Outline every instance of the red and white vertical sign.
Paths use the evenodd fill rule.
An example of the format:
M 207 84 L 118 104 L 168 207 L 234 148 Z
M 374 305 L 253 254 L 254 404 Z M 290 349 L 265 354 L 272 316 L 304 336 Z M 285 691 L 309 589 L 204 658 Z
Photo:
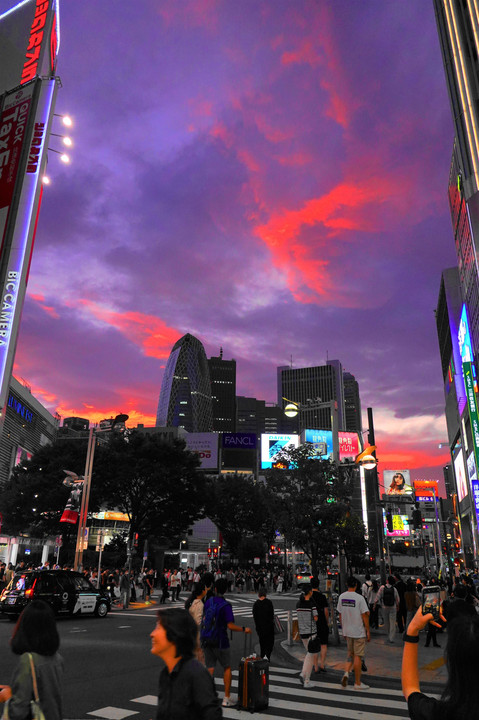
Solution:
M 33 84 L 12 93 L 6 97 L 1 113 L 0 122 L 0 253 L 3 246 L 8 219 L 16 182 L 20 159 L 26 136 L 26 130 L 35 85 Z

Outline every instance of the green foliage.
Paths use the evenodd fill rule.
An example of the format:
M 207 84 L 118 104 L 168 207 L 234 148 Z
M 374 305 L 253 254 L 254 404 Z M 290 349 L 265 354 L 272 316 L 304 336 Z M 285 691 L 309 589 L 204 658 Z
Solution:
M 126 440 L 122 436 L 114 437 L 107 447 L 102 449 L 95 461 L 96 471 L 101 479 L 102 489 L 109 506 L 127 514 L 130 520 L 130 538 L 137 531 L 141 537 L 152 537 L 159 540 L 167 538 L 173 541 L 185 534 L 190 524 L 203 515 L 205 495 L 205 484 L 203 474 L 197 471 L 199 463 L 196 455 L 186 450 L 184 441 L 178 440 L 168 444 L 159 435 L 149 435 L 133 431 Z
M 65 477 L 64 470 L 69 470 L 80 475 L 84 474 L 88 439 L 66 442 L 62 441 L 41 448 L 24 467 L 15 467 L 10 478 L 4 485 L 0 494 L 0 508 L 4 521 L 3 530 L 14 535 L 23 532 L 41 537 L 58 534 L 64 527 L 59 522 L 71 490 L 62 484 Z M 100 489 L 93 479 L 89 505 L 92 511 L 98 510 L 102 498 Z
M 304 551 L 311 561 L 313 573 L 325 568 L 330 562 L 331 555 L 337 554 L 338 546 L 343 542 L 341 528 L 349 511 L 349 500 L 352 492 L 351 473 L 348 467 L 337 465 L 329 460 L 312 459 L 313 452 L 311 444 L 307 443 L 299 447 L 285 450 L 281 454 L 280 460 L 290 469 L 271 469 L 266 472 L 266 485 L 270 500 L 269 506 L 277 528 L 284 534 L 288 541 Z
M 184 535 L 190 524 L 202 516 L 205 496 L 205 486 L 203 475 L 196 471 L 199 463 L 196 455 L 186 451 L 184 442 L 165 443 L 159 435 L 145 435 L 134 431 L 127 437 L 115 436 L 107 443 L 96 446 L 93 464 L 89 511 L 94 513 L 102 507 L 126 513 L 130 519 L 130 537 L 137 531 L 141 537 L 166 538 L 175 542 L 177 537 Z M 64 469 L 84 475 L 88 440 L 60 441 L 39 450 L 23 468 L 16 468 L 0 494 L 0 510 L 4 519 L 3 531 L 13 534 L 25 532 L 39 536 L 56 535 L 66 530 L 65 524 L 59 522 L 71 490 L 63 485 Z
M 264 547 L 263 556 L 274 532 L 274 524 L 268 510 L 268 497 L 263 485 L 255 482 L 251 475 L 228 474 L 208 479 L 208 483 L 206 512 L 208 516 L 218 527 L 229 550 L 234 557 L 242 556 L 246 559 L 250 559 L 250 552 L 256 553 L 260 546 Z M 246 539 L 252 542 L 247 543 Z

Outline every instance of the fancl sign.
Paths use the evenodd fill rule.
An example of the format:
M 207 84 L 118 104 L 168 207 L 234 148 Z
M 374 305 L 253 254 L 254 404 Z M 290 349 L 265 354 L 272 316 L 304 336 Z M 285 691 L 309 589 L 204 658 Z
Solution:
M 224 433 L 222 437 L 222 448 L 228 448 L 250 450 L 255 449 L 257 445 L 257 438 L 255 433 Z

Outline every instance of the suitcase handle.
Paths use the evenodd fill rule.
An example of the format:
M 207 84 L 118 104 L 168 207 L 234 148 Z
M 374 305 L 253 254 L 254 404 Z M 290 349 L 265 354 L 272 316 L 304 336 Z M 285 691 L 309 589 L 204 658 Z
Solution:
M 244 635 L 244 648 L 243 653 L 245 660 L 250 654 L 251 656 L 252 646 L 252 633 L 243 633 Z

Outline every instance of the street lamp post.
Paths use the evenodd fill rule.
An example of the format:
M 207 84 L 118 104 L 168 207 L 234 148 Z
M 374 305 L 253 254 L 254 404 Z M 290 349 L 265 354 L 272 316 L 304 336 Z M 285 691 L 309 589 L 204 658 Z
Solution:
M 93 462 L 95 447 L 94 430 L 91 426 L 89 433 L 87 452 L 84 476 L 83 487 L 76 545 L 74 565 L 74 570 L 81 570 L 86 528 L 91 481 L 91 477 Z
M 78 528 L 76 546 L 74 565 L 74 570 L 82 570 L 82 558 L 85 547 L 87 522 L 93 462 L 96 442 L 95 431 L 92 425 L 89 431 L 89 435 L 86 459 L 82 494 Z M 121 414 L 116 416 L 108 430 L 115 431 L 117 428 L 124 431 L 126 421 L 129 415 Z

